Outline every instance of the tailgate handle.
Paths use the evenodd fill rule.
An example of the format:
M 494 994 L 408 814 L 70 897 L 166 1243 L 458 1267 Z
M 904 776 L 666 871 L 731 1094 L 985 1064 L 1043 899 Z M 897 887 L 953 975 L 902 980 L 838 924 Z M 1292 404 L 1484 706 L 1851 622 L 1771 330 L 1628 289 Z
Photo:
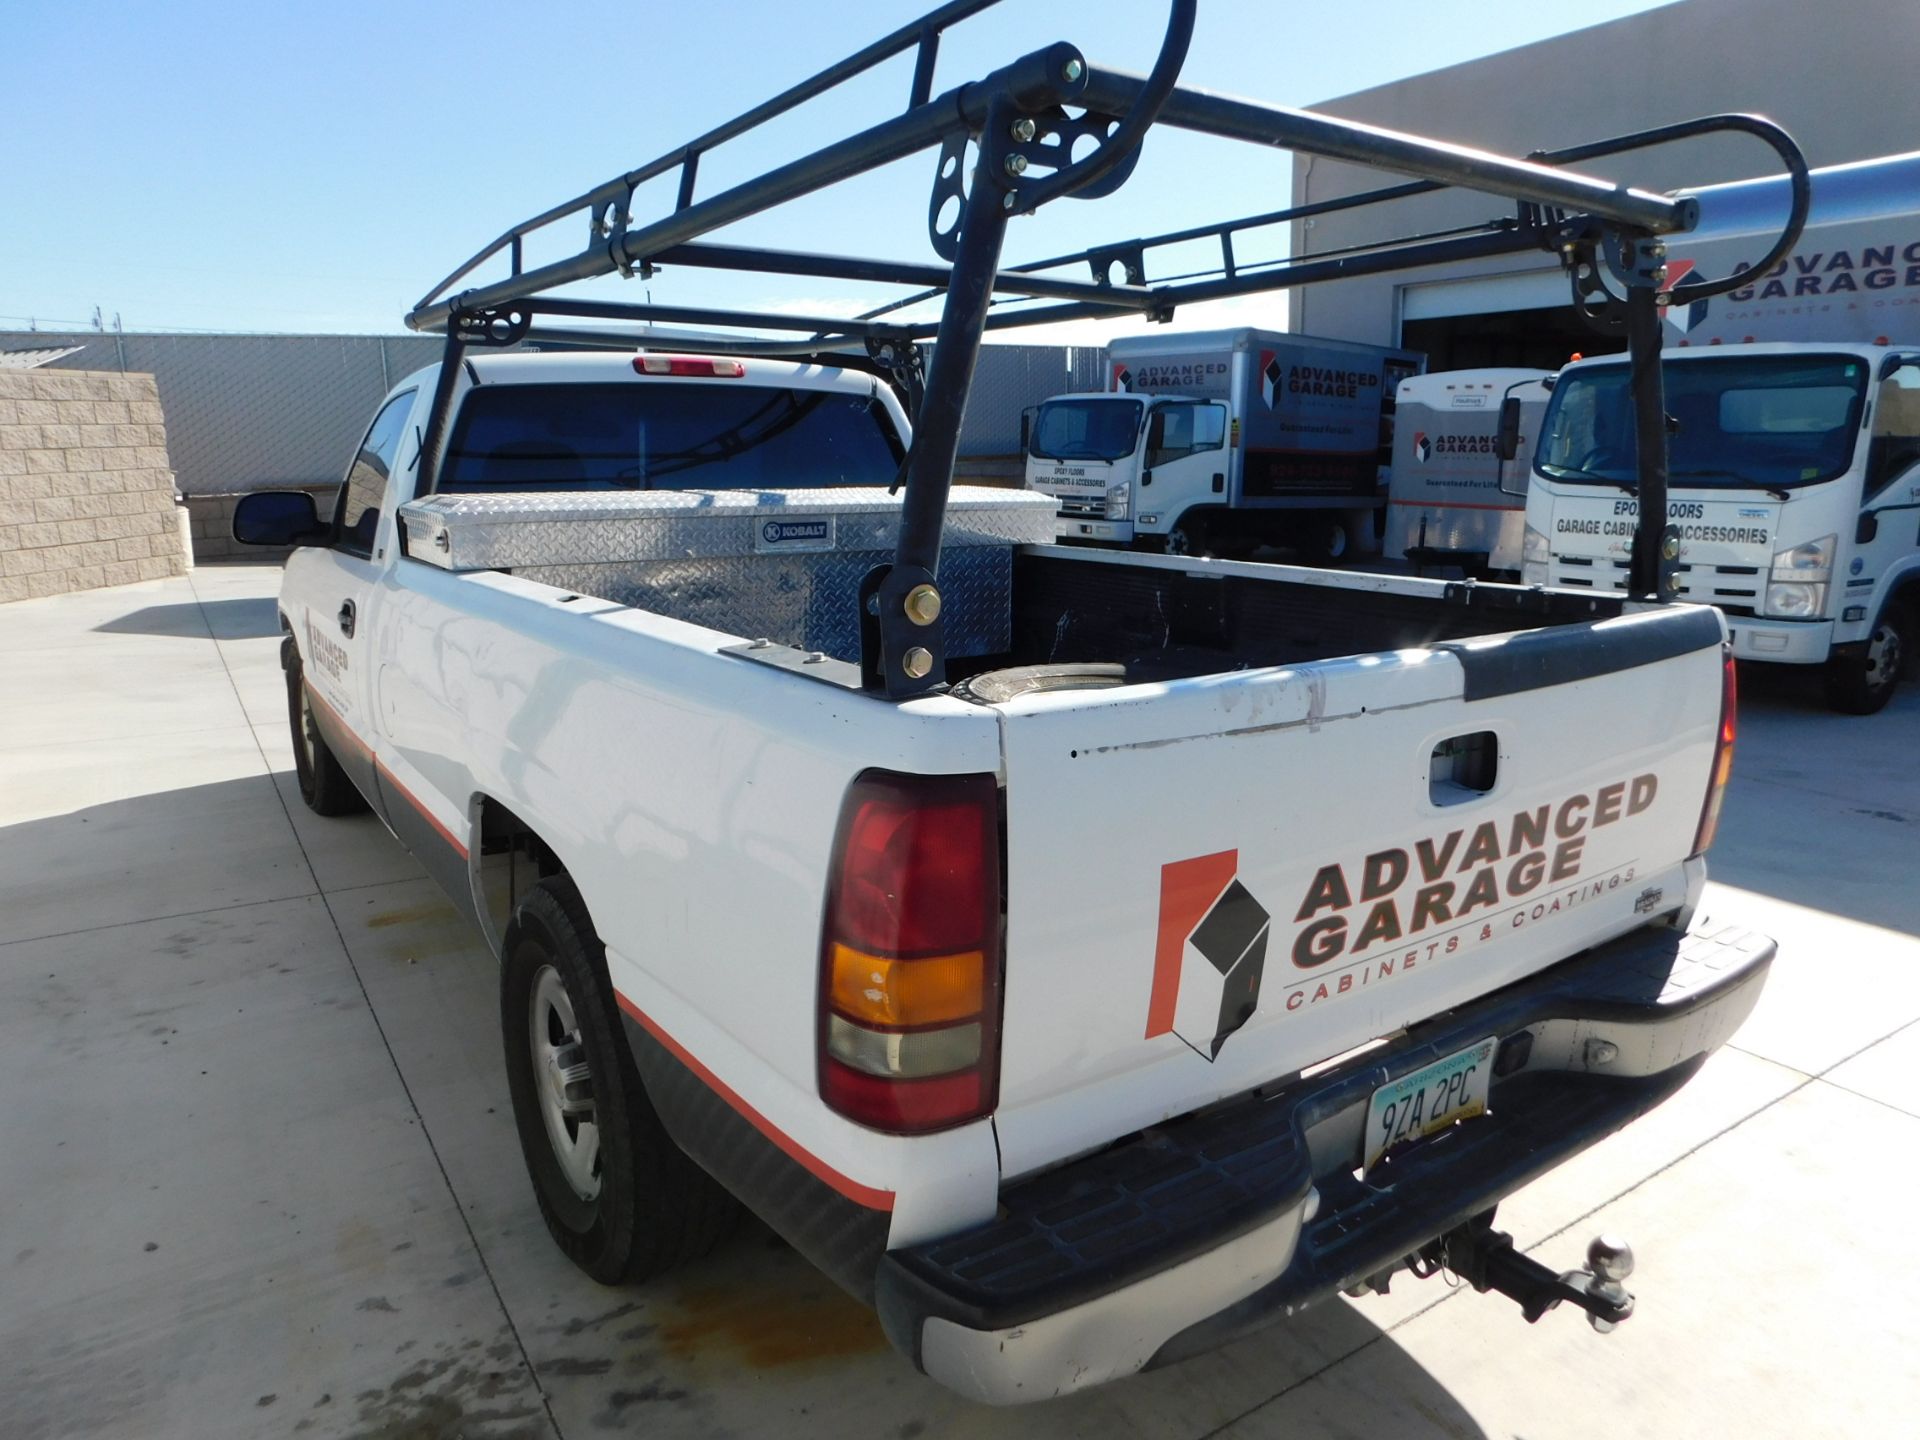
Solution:
M 1446 806 L 1476 799 L 1493 790 L 1498 770 L 1498 740 L 1494 732 L 1483 730 L 1447 738 L 1434 745 L 1429 760 L 1429 799 L 1435 806 Z

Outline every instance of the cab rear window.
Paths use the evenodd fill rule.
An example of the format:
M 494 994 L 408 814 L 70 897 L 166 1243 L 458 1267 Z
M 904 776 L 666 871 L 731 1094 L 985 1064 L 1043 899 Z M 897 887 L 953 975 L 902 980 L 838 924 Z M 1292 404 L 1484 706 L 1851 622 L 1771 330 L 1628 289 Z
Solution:
M 765 489 L 891 485 L 905 452 L 885 410 L 867 395 L 722 383 L 523 384 L 484 386 L 470 392 L 457 417 L 437 489 L 443 493 L 637 489 Z

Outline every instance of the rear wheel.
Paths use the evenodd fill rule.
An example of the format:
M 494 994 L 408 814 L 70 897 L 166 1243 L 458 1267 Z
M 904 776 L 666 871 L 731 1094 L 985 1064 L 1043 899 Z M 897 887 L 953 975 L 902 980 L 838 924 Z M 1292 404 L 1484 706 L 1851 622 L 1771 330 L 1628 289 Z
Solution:
M 501 1016 L 507 1076 L 521 1145 L 542 1217 L 558 1247 L 592 1278 L 606 1284 L 641 1280 L 707 1252 L 727 1232 L 738 1211 L 734 1201 L 669 1138 L 641 1083 L 607 975 L 603 948 L 572 882 L 556 876 L 536 884 L 517 905 L 503 944 Z
M 1308 522 L 1304 529 L 1302 548 L 1309 559 L 1316 563 L 1336 562 L 1347 558 L 1354 548 L 1346 525 L 1340 518 L 1324 518 Z
M 305 804 L 318 815 L 333 817 L 355 813 L 366 808 L 366 802 L 321 735 L 297 650 L 290 636 L 283 643 L 287 648 L 285 663 L 290 728 L 298 788 Z
M 1834 656 L 1826 666 L 1827 699 L 1831 707 L 1842 712 L 1862 715 L 1876 713 L 1890 701 L 1906 661 L 1913 621 L 1911 610 L 1897 604 L 1889 606 L 1859 652 Z

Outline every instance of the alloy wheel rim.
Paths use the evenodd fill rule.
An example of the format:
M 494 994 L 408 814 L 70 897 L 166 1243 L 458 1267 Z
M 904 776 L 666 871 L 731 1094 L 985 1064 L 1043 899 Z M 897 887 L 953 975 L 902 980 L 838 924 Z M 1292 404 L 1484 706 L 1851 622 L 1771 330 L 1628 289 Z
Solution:
M 529 1016 L 529 1036 L 534 1082 L 546 1132 L 556 1160 L 569 1186 L 581 1200 L 595 1200 L 601 1188 L 601 1151 L 591 1075 L 571 1000 L 556 968 L 544 964 L 534 978 Z

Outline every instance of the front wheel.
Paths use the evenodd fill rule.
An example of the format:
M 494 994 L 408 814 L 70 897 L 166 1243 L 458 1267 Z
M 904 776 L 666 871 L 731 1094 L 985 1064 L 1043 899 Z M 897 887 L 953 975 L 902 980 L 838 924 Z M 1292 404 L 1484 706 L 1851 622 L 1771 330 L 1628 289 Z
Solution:
M 575 887 L 564 878 L 550 878 L 533 887 L 518 904 L 503 943 L 501 1018 L 508 1084 L 523 1154 L 543 1219 L 557 1246 L 587 1274 L 604 1285 L 641 1280 L 707 1252 L 724 1236 L 736 1213 L 735 1202 L 669 1138 L 640 1081 L 605 967 L 604 950 Z
M 355 813 L 366 808 L 366 802 L 320 733 L 298 652 L 290 635 L 283 642 L 291 743 L 294 755 L 297 785 L 304 803 L 318 815 L 333 817 Z
M 1905 662 L 1908 635 L 1912 622 L 1909 613 L 1897 606 L 1889 606 L 1859 652 L 1834 656 L 1826 666 L 1826 686 L 1829 705 L 1839 712 L 1863 715 L 1876 713 L 1891 700 Z

